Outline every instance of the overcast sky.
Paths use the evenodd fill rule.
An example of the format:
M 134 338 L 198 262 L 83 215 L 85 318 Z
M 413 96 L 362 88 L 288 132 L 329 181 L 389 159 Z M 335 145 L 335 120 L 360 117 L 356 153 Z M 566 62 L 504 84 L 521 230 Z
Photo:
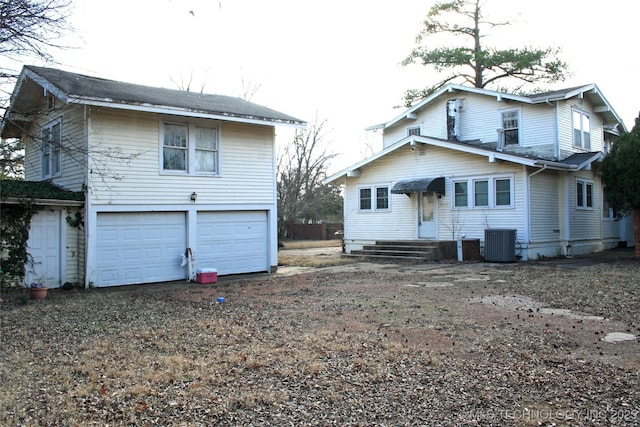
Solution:
M 330 151 L 342 154 L 332 163 L 331 173 L 359 160 L 366 151 L 364 144 L 378 141 L 363 128 L 391 119 L 401 112 L 396 109 L 405 90 L 433 84 L 439 77 L 420 65 L 405 67 L 398 65 L 412 49 L 423 19 L 434 0 L 321 0 L 74 0 L 75 8 L 73 19 L 76 34 L 68 43 L 76 47 L 56 55 L 63 69 L 123 81 L 172 88 L 184 87 L 191 79 L 190 90 L 240 96 L 245 88 L 256 89 L 251 100 L 310 122 L 316 117 L 327 122 Z M 492 21 L 510 20 L 514 25 L 496 30 L 485 46 L 516 47 L 525 45 L 536 47 L 558 46 L 562 49 L 561 58 L 567 62 L 573 76 L 550 90 L 595 82 L 630 130 L 640 108 L 638 37 L 637 25 L 640 3 L 636 0 L 610 0 L 591 5 L 583 0 L 541 0 L 533 1 L 487 0 L 483 12 Z M 279 129 L 280 140 L 289 137 L 290 130 Z

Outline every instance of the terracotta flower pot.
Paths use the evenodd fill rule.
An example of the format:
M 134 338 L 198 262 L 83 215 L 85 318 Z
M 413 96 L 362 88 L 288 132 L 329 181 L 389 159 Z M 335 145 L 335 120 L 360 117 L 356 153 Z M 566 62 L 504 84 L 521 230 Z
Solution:
M 30 298 L 34 300 L 41 300 L 45 298 L 47 294 L 48 288 L 44 287 L 40 288 L 30 288 L 29 291 Z

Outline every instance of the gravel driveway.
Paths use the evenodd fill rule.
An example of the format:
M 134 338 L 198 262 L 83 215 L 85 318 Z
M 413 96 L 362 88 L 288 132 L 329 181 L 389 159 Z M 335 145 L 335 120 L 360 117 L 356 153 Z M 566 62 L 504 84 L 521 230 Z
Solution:
M 640 335 L 638 284 L 640 280 L 640 262 L 616 256 L 596 259 L 555 260 L 524 264 L 439 264 L 417 265 L 364 263 L 293 271 L 293 267 L 281 268 L 277 274 L 224 278 L 214 285 L 176 283 L 83 291 L 52 291 L 45 301 L 23 305 L 11 294 L 1 307 L 0 424 L 5 425 L 406 425 L 445 426 L 478 425 L 640 425 Z M 613 332 L 632 339 L 608 343 Z M 224 304 L 215 300 L 224 295 Z

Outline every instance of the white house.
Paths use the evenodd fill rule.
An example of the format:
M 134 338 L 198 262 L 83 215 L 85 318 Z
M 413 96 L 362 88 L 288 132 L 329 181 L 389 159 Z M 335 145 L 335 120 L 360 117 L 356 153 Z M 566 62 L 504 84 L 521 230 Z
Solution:
M 383 134 L 383 150 L 329 177 L 324 181 L 344 186 L 344 237 L 346 253 L 358 251 L 367 245 L 392 240 L 402 241 L 479 239 L 483 247 L 488 230 L 507 230 L 513 237 L 514 258 L 526 259 L 586 253 L 616 246 L 624 239 L 619 221 L 606 203 L 606 192 L 601 183 L 599 165 L 608 148 L 626 127 L 596 85 L 589 85 L 528 96 L 515 95 L 457 85 L 447 85 L 390 121 L 367 128 Z
M 31 255 L 45 264 L 38 267 L 38 274 L 45 275 L 49 286 L 58 286 L 71 278 L 90 286 L 112 286 L 184 279 L 188 275 L 181 261 L 189 247 L 198 267 L 214 268 L 222 275 L 275 270 L 277 265 L 275 126 L 303 127 L 307 124 L 296 118 L 237 98 L 150 87 L 102 79 L 49 68 L 25 66 L 17 82 L 1 130 L 2 138 L 20 138 L 26 146 L 25 176 L 27 181 L 45 181 L 68 190 L 85 193 L 75 224 L 66 208 L 53 205 L 33 217 L 32 225 L 47 221 L 49 241 L 58 240 L 57 257 L 43 256 L 33 246 Z M 59 237 L 75 234 L 67 230 L 74 225 L 82 229 L 81 237 L 69 248 L 69 241 Z M 70 252 L 75 252 L 76 260 L 68 262 Z

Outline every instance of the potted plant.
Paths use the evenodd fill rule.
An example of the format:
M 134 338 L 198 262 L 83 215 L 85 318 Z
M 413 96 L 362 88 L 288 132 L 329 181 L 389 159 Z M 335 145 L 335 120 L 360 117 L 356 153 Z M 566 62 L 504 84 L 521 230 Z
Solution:
M 47 294 L 48 289 L 46 285 L 44 283 L 34 282 L 29 285 L 29 295 L 31 299 L 36 300 L 41 300 L 45 298 Z

